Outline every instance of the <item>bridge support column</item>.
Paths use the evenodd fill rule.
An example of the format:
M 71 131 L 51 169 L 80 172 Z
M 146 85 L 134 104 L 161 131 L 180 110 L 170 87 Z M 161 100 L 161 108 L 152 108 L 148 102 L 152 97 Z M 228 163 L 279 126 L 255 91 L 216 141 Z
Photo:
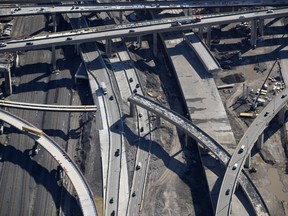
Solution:
M 198 35 L 201 40 L 203 39 L 203 27 L 200 27 L 198 31 Z
M 56 14 L 52 14 L 53 26 L 53 32 L 56 32 L 57 30 L 57 25 L 56 18 Z
M 264 133 L 262 133 L 258 138 L 256 144 L 257 144 L 257 148 L 260 150 L 261 149 L 264 142 Z
M 106 53 L 107 57 L 111 57 L 112 53 L 112 49 L 111 44 L 112 43 L 111 39 L 106 39 L 105 47 L 106 51 Z
M 158 46 L 157 41 L 158 43 L 157 38 L 157 33 L 153 33 L 153 53 L 154 57 L 157 57 L 158 50 Z
M 183 10 L 186 17 L 187 16 L 192 16 L 193 14 L 192 8 L 188 8 Z
M 285 114 L 287 109 L 285 108 L 287 107 L 283 107 L 279 112 L 278 114 L 279 116 L 279 120 L 280 124 L 284 124 L 285 120 Z
M 4 75 L 5 79 L 5 89 L 8 95 L 12 94 L 12 89 L 11 74 L 10 67 L 7 67 L 7 70 Z
M 161 126 L 161 121 L 160 116 L 156 116 L 156 126 L 159 127 Z
M 259 33 L 262 37 L 264 34 L 264 19 L 260 19 L 258 22 L 258 25 Z
M 251 36 L 250 43 L 252 47 L 256 47 L 257 43 L 256 45 L 257 35 L 257 28 L 256 21 L 254 18 L 251 22 Z
M 209 49 L 211 48 L 211 27 L 210 25 L 207 29 L 207 39 L 206 44 Z
M 76 50 L 76 53 L 79 57 L 80 51 L 80 44 L 76 44 L 75 46 Z
M 19 55 L 18 51 L 16 51 L 15 56 L 14 63 L 16 68 L 19 68 Z
M 123 12 L 121 10 L 119 13 L 119 23 L 122 24 L 123 22 Z
M 52 45 L 52 68 L 54 72 L 57 68 L 56 65 L 56 56 L 55 47 L 56 46 Z
M 247 156 L 246 161 L 245 159 L 244 167 L 246 168 L 250 168 L 251 162 L 251 154 L 250 152 Z
M 130 103 L 130 116 L 133 117 L 135 116 L 136 112 L 135 113 L 136 108 L 136 104 L 135 106 L 134 104 Z
M 138 48 L 141 48 L 142 46 L 142 36 L 137 36 L 137 40 Z

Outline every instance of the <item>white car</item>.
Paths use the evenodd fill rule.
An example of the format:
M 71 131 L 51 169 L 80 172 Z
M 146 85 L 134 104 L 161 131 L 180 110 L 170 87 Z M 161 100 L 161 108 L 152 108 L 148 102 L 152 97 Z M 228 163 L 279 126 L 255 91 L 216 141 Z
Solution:
M 8 45 L 5 43 L 0 43 L 0 47 L 6 47 Z
M 238 166 L 238 165 L 239 164 L 235 163 L 232 168 L 232 170 L 236 170 Z
M 275 12 L 271 9 L 269 9 L 268 11 L 267 9 L 267 13 L 271 13 Z

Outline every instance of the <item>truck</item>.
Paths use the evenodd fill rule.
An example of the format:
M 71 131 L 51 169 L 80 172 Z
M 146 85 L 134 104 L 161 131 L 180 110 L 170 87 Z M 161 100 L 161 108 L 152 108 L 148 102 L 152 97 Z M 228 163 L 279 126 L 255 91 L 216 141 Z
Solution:
M 108 94 L 107 93 L 107 88 L 105 82 L 101 82 L 100 85 L 101 90 L 102 89 L 104 95 Z

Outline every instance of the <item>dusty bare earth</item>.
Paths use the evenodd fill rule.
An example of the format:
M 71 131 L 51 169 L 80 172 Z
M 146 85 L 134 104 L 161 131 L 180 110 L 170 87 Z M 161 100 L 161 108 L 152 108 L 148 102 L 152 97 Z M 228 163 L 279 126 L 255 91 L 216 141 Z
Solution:
M 277 62 L 273 68 L 276 59 L 280 57 L 279 52 L 273 51 L 284 43 L 287 43 L 287 38 L 279 40 L 285 31 L 285 27 L 279 27 L 283 25 L 283 20 L 273 23 L 274 29 L 276 25 L 283 30 L 273 34 L 273 26 L 265 27 L 264 32 L 271 35 L 264 36 L 264 40 L 260 42 L 258 47 L 253 50 L 245 46 L 239 49 L 243 54 L 243 60 L 241 61 L 235 56 L 231 58 L 233 66 L 230 70 L 225 70 L 215 77 L 215 81 L 217 85 L 227 84 L 227 80 L 235 84 L 234 88 L 221 90 L 220 93 L 223 100 L 234 132 L 237 141 L 238 143 L 245 131 L 254 119 L 249 119 L 239 118 L 240 112 L 245 112 L 249 111 L 252 99 L 255 95 L 258 88 L 260 88 L 268 74 L 271 71 L 270 77 L 277 79 L 267 82 L 268 88 L 268 92 L 265 99 L 268 101 L 273 97 L 273 88 L 277 83 L 283 83 L 281 76 L 281 70 Z M 246 170 L 250 172 L 250 176 L 262 195 L 270 211 L 271 215 L 288 215 L 287 209 L 288 195 L 287 191 L 288 187 L 287 180 L 287 157 L 284 146 L 287 145 L 287 137 L 285 127 L 277 121 L 277 116 L 275 119 L 271 122 L 269 127 L 265 131 L 265 142 L 262 149 L 258 150 L 255 146 L 252 152 L 252 163 L 250 169 Z M 219 48 L 216 50 L 226 50 L 226 47 L 235 48 L 235 43 L 241 42 L 241 38 L 237 40 L 228 38 L 232 26 L 227 26 L 222 30 L 228 37 L 226 40 L 221 40 L 219 45 L 213 46 Z M 243 100 L 243 82 L 249 89 L 248 100 Z M 254 113 L 259 113 L 262 107 L 258 107 Z M 239 81 L 239 75 L 243 80 Z M 233 74 L 235 75 L 233 80 Z
M 166 121 L 161 120 L 161 127 L 157 126 L 155 120 L 152 127 L 157 128 L 152 134 L 153 142 L 151 150 L 151 157 L 149 166 L 148 181 L 145 192 L 144 205 L 140 215 L 211 215 L 211 212 L 207 211 L 203 205 L 205 199 L 205 195 L 201 195 L 204 187 L 203 174 L 201 168 L 195 164 L 199 164 L 198 151 L 198 147 L 189 140 L 186 148 L 185 143 L 185 137 L 182 131 L 177 131 L 175 127 Z M 153 98 L 157 102 L 182 114 L 187 113 L 184 109 L 184 106 L 181 101 L 180 94 L 171 70 L 167 64 L 165 59 L 159 49 L 159 56 L 154 59 L 151 50 L 152 47 L 151 38 L 147 37 L 143 38 L 142 49 L 136 51 L 131 47 L 130 51 L 138 69 L 140 74 L 146 79 L 145 86 L 148 93 L 147 97 Z

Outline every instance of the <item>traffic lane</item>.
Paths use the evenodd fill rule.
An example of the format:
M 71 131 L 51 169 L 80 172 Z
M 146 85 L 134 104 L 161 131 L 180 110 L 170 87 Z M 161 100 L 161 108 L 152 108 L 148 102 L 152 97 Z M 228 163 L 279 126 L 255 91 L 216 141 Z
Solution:
M 6 46 L 0 47 L 0 52 L 6 51 L 6 52 L 10 51 L 38 49 L 49 47 L 53 44 L 56 46 L 69 45 L 73 45 L 86 42 L 92 42 L 96 40 L 112 39 L 113 38 L 130 37 L 142 35 L 155 33 L 155 32 L 159 33 L 168 31 L 185 30 L 204 26 L 225 24 L 233 22 L 240 22 L 249 21 L 252 19 L 264 18 L 267 19 L 281 17 L 287 15 L 288 9 L 281 9 L 277 10 L 274 10 L 273 13 L 267 13 L 267 11 L 260 12 L 256 13 L 255 12 L 244 15 L 230 15 L 210 18 L 204 17 L 201 22 L 195 23 L 188 23 L 184 25 L 178 26 L 171 26 L 171 22 L 174 20 L 167 21 L 170 23 L 159 24 L 137 27 L 133 26 L 129 27 L 128 26 L 123 29 L 111 29 L 103 32 L 91 33 L 85 33 L 85 30 L 81 30 L 81 32 L 77 33 L 65 33 L 65 36 L 59 36 L 59 32 L 55 38 L 52 34 L 51 37 L 48 35 L 41 39 L 34 38 L 36 39 L 30 39 L 18 42 L 14 41 L 9 41 Z
M 132 215 L 137 214 L 140 210 L 141 212 L 141 204 L 144 191 L 147 167 L 148 163 L 149 151 L 150 151 L 149 146 L 149 144 L 144 136 L 148 134 L 150 132 L 149 123 L 148 112 L 142 108 L 138 106 L 139 134 L 140 138 L 139 140 L 137 154 L 138 154 L 136 162 L 136 168 L 135 170 L 136 174 L 133 179 L 133 187 L 130 199 L 132 199 L 130 203 L 130 215 Z M 141 169 L 137 170 L 137 166 L 140 162 L 141 164 Z M 135 196 L 133 196 L 134 191 L 135 192 Z M 146 124 L 148 121 L 148 125 Z

